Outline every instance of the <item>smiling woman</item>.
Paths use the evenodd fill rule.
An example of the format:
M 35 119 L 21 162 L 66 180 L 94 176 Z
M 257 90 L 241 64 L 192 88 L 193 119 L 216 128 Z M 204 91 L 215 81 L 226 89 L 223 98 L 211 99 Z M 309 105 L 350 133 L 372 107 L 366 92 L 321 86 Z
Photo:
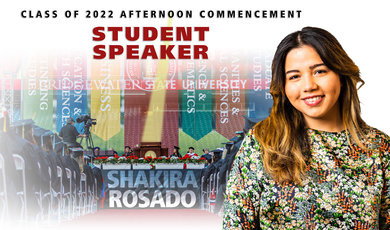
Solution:
M 248 134 L 236 156 L 227 186 L 225 206 L 224 229 L 324 229 L 328 228 L 353 229 L 390 229 L 390 138 L 382 132 L 367 125 L 360 116 L 360 104 L 357 92 L 357 83 L 364 83 L 360 76 L 359 69 L 349 57 L 334 36 L 320 28 L 306 27 L 299 31 L 290 34 L 280 42 L 275 54 L 272 65 L 272 79 L 270 89 L 274 102 L 270 116 L 257 124 Z
M 339 111 L 339 105 L 338 101 L 341 89 L 340 76 L 328 68 L 322 61 L 315 49 L 308 45 L 304 45 L 293 49 L 287 54 L 285 67 L 286 71 L 286 75 L 285 92 L 288 99 L 295 109 L 301 112 L 306 123 L 307 127 L 321 130 L 336 131 L 344 130 Z

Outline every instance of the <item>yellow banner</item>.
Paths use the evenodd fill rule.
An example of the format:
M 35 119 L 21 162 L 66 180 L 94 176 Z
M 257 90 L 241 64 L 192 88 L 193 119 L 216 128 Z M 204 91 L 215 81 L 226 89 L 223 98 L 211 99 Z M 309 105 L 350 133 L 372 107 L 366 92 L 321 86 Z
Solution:
M 91 68 L 91 117 L 97 119 L 97 123 L 92 131 L 96 135 L 106 141 L 113 137 L 115 135 L 120 132 L 120 84 L 120 69 L 120 62 L 111 60 L 93 60 Z

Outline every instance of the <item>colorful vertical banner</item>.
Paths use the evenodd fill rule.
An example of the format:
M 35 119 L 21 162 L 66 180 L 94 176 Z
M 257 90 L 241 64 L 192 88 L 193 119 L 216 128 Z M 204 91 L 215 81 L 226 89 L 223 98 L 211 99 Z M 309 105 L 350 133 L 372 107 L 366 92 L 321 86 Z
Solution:
M 178 62 L 175 60 L 170 60 L 169 65 L 167 79 L 165 86 L 166 90 L 165 106 L 164 111 L 164 117 L 162 135 L 162 147 L 168 148 L 169 153 L 173 153 L 173 146 L 178 146 L 178 141 L 179 137 L 178 133 L 179 127 L 179 94 L 177 81 L 178 79 Z
M 153 90 L 150 99 L 149 107 L 142 138 L 142 142 L 162 142 L 163 122 L 164 114 L 164 110 L 166 103 L 165 101 L 166 97 L 166 84 L 169 66 L 169 60 L 157 60 L 157 67 L 156 71 L 152 80 L 152 86 Z
M 255 55 L 252 55 L 249 61 L 248 72 L 249 83 L 250 81 L 248 96 L 249 99 L 247 116 L 250 118 L 255 120 L 264 119 L 269 116 L 272 106 L 273 102 L 271 94 L 269 92 L 270 83 L 272 78 L 271 68 L 272 60 L 272 56 L 264 53 L 260 53 Z
M 98 123 L 91 128 L 94 144 L 104 149 L 113 148 L 121 153 L 124 145 L 135 147 L 143 142 L 161 142 L 163 147 L 172 152 L 175 145 L 180 145 L 183 154 L 189 146 L 194 146 L 199 155 L 204 147 L 216 148 L 235 135 L 235 131 L 242 130 L 245 124 L 244 115 L 255 120 L 263 119 L 268 116 L 272 105 L 272 98 L 269 92 L 271 77 L 271 68 L 272 56 L 262 53 L 243 58 L 244 54 L 236 52 L 221 52 L 212 60 L 125 60 L 122 77 L 120 61 L 92 61 L 90 69 L 90 78 L 87 78 L 87 61 L 84 56 L 72 55 L 59 56 L 55 59 L 46 57 L 32 58 L 22 63 L 22 74 L 13 76 L 3 73 L 0 85 L 2 89 L 15 89 L 21 84 L 9 85 L 16 82 L 12 78 L 19 76 L 23 78 L 21 89 L 23 89 L 22 96 L 7 94 L 4 90 L 0 93 L 4 102 L 5 96 L 22 102 L 21 108 L 23 119 L 33 119 L 37 125 L 47 129 L 59 131 L 69 117 L 76 119 L 86 113 Z M 79 132 L 83 132 L 84 123 L 75 123 Z M 57 61 L 49 64 L 50 60 Z M 53 101 L 53 89 L 55 97 Z
M 181 96 L 181 116 L 182 122 L 181 124 L 183 132 L 185 133 L 197 141 L 199 140 L 212 131 L 213 124 L 212 123 L 212 95 L 211 90 L 208 89 L 211 76 L 211 65 L 204 60 L 196 61 L 189 60 L 187 61 L 181 61 L 181 80 L 182 85 Z
M 57 123 L 57 133 L 66 124 L 66 120 L 70 117 L 76 120 L 80 115 L 87 114 L 87 87 L 86 89 L 87 71 L 86 58 L 82 56 L 78 55 L 65 55 L 57 58 L 57 81 L 60 88 L 57 92 L 57 117 L 56 115 Z M 77 123 L 76 121 L 75 126 L 79 132 L 83 132 L 84 123 Z
M 4 57 L 0 59 L 0 105 L 6 108 L 11 122 L 15 121 L 20 119 L 21 103 L 20 99 L 21 97 L 21 79 L 18 79 L 18 72 L 20 71 L 22 60 L 19 58 Z
M 112 138 L 121 132 L 121 126 L 120 121 L 121 113 L 121 79 L 120 62 L 112 60 L 103 60 L 99 61 L 93 60 L 91 68 L 91 117 L 96 119 L 97 124 L 93 127 L 92 131 L 94 135 L 103 141 L 100 147 L 103 149 L 107 149 L 116 146 L 123 146 L 123 143 L 118 144 L 114 142 L 119 142 L 123 140 L 123 138 Z
M 211 64 L 208 60 L 199 60 L 195 62 L 196 83 L 195 100 L 196 101 L 195 108 L 196 113 L 194 124 L 196 132 L 195 135 L 195 139 L 198 140 L 202 138 L 206 135 L 212 131 L 213 126 L 212 121 L 213 123 L 213 107 L 212 103 L 213 101 L 212 94 L 212 90 L 209 89 L 210 85 L 210 81 L 212 77 L 211 74 L 212 73 Z
M 125 63 L 124 72 L 125 90 L 124 94 L 125 100 L 124 104 L 125 132 L 125 144 L 133 148 L 141 142 L 151 95 L 152 89 L 145 86 L 145 82 L 152 80 L 155 73 L 155 68 L 158 67 L 154 64 L 147 64 L 137 60 L 133 61 L 127 60 Z
M 196 87 L 195 68 L 195 62 L 191 60 L 179 60 L 179 67 L 181 78 L 182 85 L 182 89 L 180 94 L 181 120 L 181 126 L 184 133 L 195 139 L 196 139 L 195 115 L 196 113 L 196 95 L 195 91 Z
M 135 61 L 129 60 L 125 62 L 124 75 L 125 103 L 125 145 L 132 147 L 138 145 L 143 141 L 153 141 L 162 142 L 162 146 L 168 148 L 173 151 L 173 146 L 178 144 L 178 106 L 177 63 L 174 59 L 167 62 L 163 62 L 155 60 Z M 150 131 L 152 131 L 153 135 L 146 134 L 148 126 Z M 154 93 L 158 94 L 153 99 L 152 94 Z M 150 120 L 148 125 L 147 122 L 148 116 Z M 161 125 L 156 125 L 157 122 Z
M 53 71 L 51 60 L 54 60 L 46 56 L 35 56 L 30 58 L 24 63 L 23 72 L 23 86 L 22 115 L 23 119 L 31 119 L 39 126 L 46 129 L 53 130 L 53 90 L 50 83 L 52 80 L 54 69 Z
M 225 137 L 229 139 L 234 136 L 236 131 L 241 131 L 245 123 L 244 117 L 246 108 L 245 105 L 245 90 L 248 84 L 246 73 L 246 60 L 236 53 L 229 54 L 225 53 L 220 53 L 217 57 L 217 63 L 216 78 L 220 83 L 215 92 L 216 97 L 215 102 L 216 131 Z

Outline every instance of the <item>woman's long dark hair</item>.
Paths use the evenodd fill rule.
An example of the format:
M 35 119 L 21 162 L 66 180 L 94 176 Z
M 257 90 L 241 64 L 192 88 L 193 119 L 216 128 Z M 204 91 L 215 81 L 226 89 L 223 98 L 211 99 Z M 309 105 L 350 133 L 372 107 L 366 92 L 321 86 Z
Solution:
M 263 162 L 265 170 L 277 181 L 281 183 L 290 182 L 301 184 L 307 167 L 306 162 L 309 157 L 309 142 L 305 128 L 305 122 L 302 113 L 293 107 L 286 96 L 285 91 L 285 63 L 287 54 L 293 49 L 306 45 L 314 48 L 317 52 L 326 66 L 339 75 L 342 87 L 339 98 L 340 114 L 345 130 L 351 134 L 352 138 L 359 146 L 363 146 L 359 136 L 363 138 L 362 129 L 366 126 L 360 115 L 360 103 L 357 92 L 357 83 L 361 83 L 360 88 L 365 82 L 361 79 L 359 68 L 349 57 L 335 37 L 327 31 L 323 29 L 312 27 L 306 27 L 301 30 L 290 34 L 281 41 L 275 53 L 272 64 L 272 79 L 270 89 L 274 101 L 271 113 L 269 117 L 255 125 L 255 136 L 261 145 L 262 149 Z

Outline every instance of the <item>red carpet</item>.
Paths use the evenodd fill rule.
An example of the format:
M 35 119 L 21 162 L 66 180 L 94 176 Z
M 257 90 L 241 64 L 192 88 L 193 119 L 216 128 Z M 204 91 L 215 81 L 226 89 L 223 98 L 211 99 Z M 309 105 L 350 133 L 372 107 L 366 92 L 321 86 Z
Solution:
M 77 229 L 104 229 L 108 230 L 133 229 L 156 229 L 161 230 L 165 229 L 174 230 L 190 230 L 194 229 L 201 230 L 215 230 L 222 229 L 222 217 L 219 216 L 206 211 L 194 209 L 135 209 L 122 209 L 105 209 L 89 215 L 84 216 L 74 220 L 65 222 L 61 224 L 56 229 L 76 230 Z

